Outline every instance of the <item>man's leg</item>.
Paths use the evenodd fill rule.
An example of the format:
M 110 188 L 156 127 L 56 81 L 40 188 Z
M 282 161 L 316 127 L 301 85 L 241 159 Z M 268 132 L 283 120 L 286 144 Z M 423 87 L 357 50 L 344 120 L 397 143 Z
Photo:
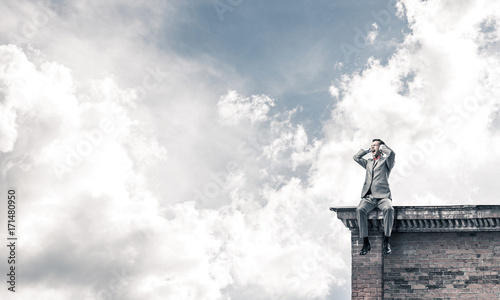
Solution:
M 391 236 L 391 234 L 394 221 L 394 210 L 392 206 L 392 200 L 388 198 L 383 198 L 385 199 L 381 199 L 378 203 L 378 207 L 383 213 L 384 236 L 389 237 Z
M 369 198 L 362 198 L 357 208 L 356 207 L 357 218 L 359 230 L 359 234 L 360 238 L 363 238 L 368 237 L 368 213 L 374 209 L 375 209 L 376 205 L 374 201 L 371 197 Z
M 368 213 L 376 207 L 376 203 L 374 199 L 370 196 L 366 198 L 362 198 L 356 210 L 359 230 L 359 234 L 360 238 L 363 238 L 363 246 L 361 250 L 360 255 L 366 255 L 371 248 L 368 238 Z
M 383 247 L 384 249 L 384 253 L 389 255 L 392 251 L 389 243 L 389 239 L 391 235 L 393 225 L 394 221 L 394 210 L 392 206 L 392 201 L 388 198 L 383 198 L 385 199 L 381 199 L 378 203 L 378 207 L 383 213 L 384 239 Z

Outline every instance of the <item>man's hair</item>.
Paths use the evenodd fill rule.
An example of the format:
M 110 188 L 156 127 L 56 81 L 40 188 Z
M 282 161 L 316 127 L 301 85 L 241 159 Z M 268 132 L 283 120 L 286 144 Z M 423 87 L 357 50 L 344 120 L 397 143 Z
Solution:
M 373 139 L 372 142 L 378 141 L 380 145 L 385 145 L 385 143 L 380 139 Z

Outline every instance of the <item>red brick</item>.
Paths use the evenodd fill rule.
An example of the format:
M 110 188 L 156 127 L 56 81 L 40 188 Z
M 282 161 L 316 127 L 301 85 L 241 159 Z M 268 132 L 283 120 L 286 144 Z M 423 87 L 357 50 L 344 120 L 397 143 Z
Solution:
M 493 290 L 492 281 L 497 280 L 496 276 L 500 262 L 500 258 L 493 258 L 489 261 L 485 261 L 484 257 L 495 252 L 495 247 L 500 246 L 500 240 L 491 237 L 498 236 L 498 232 L 479 232 L 474 235 L 451 233 L 394 233 L 391 242 L 394 254 L 384 257 L 384 298 L 388 299 L 400 297 L 404 295 L 413 298 L 440 298 L 449 299 L 461 296 L 478 299 L 498 298 L 498 291 Z M 414 255 L 405 255 L 411 251 Z M 476 294 L 482 296 L 477 298 Z

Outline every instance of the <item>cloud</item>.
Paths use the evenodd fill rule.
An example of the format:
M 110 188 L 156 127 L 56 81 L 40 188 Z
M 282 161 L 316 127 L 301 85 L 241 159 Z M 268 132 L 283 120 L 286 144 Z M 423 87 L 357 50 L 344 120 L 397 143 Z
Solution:
M 374 44 L 376 37 L 377 39 L 378 34 L 378 30 L 379 26 L 378 27 L 377 23 L 373 23 L 371 26 L 371 30 L 367 33 L 366 42 L 368 44 Z
M 334 98 L 338 98 L 339 96 L 339 92 L 340 92 L 338 88 L 334 86 L 330 86 L 329 89 L 329 94 Z
M 165 150 L 152 138 L 134 135 L 134 130 L 140 130 L 140 125 L 131 120 L 127 112 L 130 108 L 120 103 L 124 98 L 134 99 L 132 91 L 122 90 L 108 80 L 104 80 L 101 85 L 95 85 L 88 94 L 75 93 L 75 88 L 79 83 L 74 81 L 70 70 L 54 62 L 45 62 L 38 65 L 30 62 L 20 48 L 10 45 L 0 47 L 3 61 L 0 76 L 3 87 L 3 109 L 10 112 L 13 117 L 7 126 L 16 130 L 9 149 L 3 149 L 9 154 L 4 161 L 2 172 L 10 184 L 18 187 L 23 195 L 22 231 L 26 241 L 23 260 L 29 268 L 21 268 L 26 286 L 19 293 L 24 298 L 38 288 L 39 284 L 51 285 L 53 280 L 66 283 L 69 288 L 40 294 L 41 299 L 65 299 L 71 290 L 82 289 L 97 295 L 114 274 L 124 268 L 130 272 L 142 236 L 153 228 L 162 226 L 163 220 L 159 215 L 158 202 L 145 187 L 141 173 L 134 170 L 134 163 L 147 164 L 146 154 L 155 153 L 151 158 L 157 161 L 164 159 Z M 107 120 L 110 126 L 102 126 L 102 120 Z M 20 185 L 20 176 L 27 185 Z
M 269 109 L 274 100 L 266 96 L 237 97 L 236 109 L 241 109 L 241 119 L 224 132 L 236 142 L 242 129 L 254 134 L 269 126 L 272 130 L 253 146 L 255 161 L 243 157 L 245 153 L 235 153 L 243 163 L 223 176 L 225 198 L 215 208 L 203 208 L 193 200 L 163 206 L 147 175 L 155 171 L 155 164 L 169 163 L 169 152 L 150 132 L 151 124 L 133 114 L 139 100 L 134 90 L 121 88 L 111 77 L 82 82 L 73 77 L 71 70 L 58 63 L 45 61 L 39 57 L 29 59 L 21 48 L 10 45 L 0 47 L 3 59 L 1 76 L 6 105 L 15 117 L 7 127 L 17 129 L 2 170 L 8 182 L 17 185 L 23 177 L 23 236 L 26 240 L 23 261 L 30 268 L 23 269 L 24 287 L 19 291 L 20 297 L 29 298 L 42 286 L 64 283 L 61 287 L 36 293 L 40 299 L 95 298 L 147 299 L 182 298 L 200 299 L 238 298 L 247 293 L 259 292 L 257 298 L 273 298 L 300 299 L 306 297 L 323 298 L 333 285 L 340 288 L 347 283 L 343 276 L 348 268 L 348 255 L 330 254 L 331 244 L 340 242 L 325 223 L 332 221 L 326 200 L 311 197 L 301 181 L 293 174 L 301 174 L 297 168 L 312 164 L 318 145 L 310 144 L 303 126 L 292 124 L 293 109 L 271 117 Z M 227 127 L 214 121 L 216 133 Z M 350 244 L 345 241 L 337 246 L 343 249 Z M 258 172 L 253 174 L 254 162 L 258 165 Z M 335 230 L 343 230 L 338 223 Z
M 251 100 L 250 98 L 246 98 L 240 95 L 235 91 L 229 91 L 226 95 L 222 96 L 217 105 L 219 117 L 221 122 L 229 125 L 236 124 L 245 119 L 249 119 L 253 123 L 267 120 L 267 114 L 272 106 L 274 106 L 275 100 L 265 95 L 252 95 Z
M 24 123 L 36 122 L 41 125 L 50 127 L 54 125 L 50 119 L 63 117 L 66 112 L 71 112 L 74 108 L 75 104 L 70 93 L 71 88 L 71 83 L 67 82 L 69 70 L 62 68 L 56 69 L 49 62 L 41 66 L 41 72 L 36 72 L 34 66 L 28 62 L 26 56 L 12 45 L 2 47 L 2 67 L 0 76 L 2 81 L 2 102 L 1 113 L 3 116 L 1 130 L 6 138 L 2 140 L 2 145 L 1 149 L 4 153 L 12 151 L 19 134 L 19 125 L 24 125 Z M 56 80 L 66 82 L 62 87 L 53 89 Z M 45 77 L 44 74 L 49 74 L 52 78 Z M 39 130 L 39 128 L 32 128 L 33 132 Z M 67 101 L 60 101 L 61 97 Z M 34 112 L 40 112 L 40 116 Z M 34 94 L 35 89 L 38 93 Z M 50 92 L 54 94 L 49 96 Z

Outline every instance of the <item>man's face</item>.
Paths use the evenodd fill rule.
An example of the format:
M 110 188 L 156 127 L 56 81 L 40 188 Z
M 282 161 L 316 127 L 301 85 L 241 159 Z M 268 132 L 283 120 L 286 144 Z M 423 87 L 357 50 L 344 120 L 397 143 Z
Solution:
M 370 149 L 370 153 L 371 152 L 374 157 L 375 155 L 375 157 L 380 155 L 381 153 L 379 149 L 380 147 L 380 143 L 379 141 L 376 141 L 372 142 Z

